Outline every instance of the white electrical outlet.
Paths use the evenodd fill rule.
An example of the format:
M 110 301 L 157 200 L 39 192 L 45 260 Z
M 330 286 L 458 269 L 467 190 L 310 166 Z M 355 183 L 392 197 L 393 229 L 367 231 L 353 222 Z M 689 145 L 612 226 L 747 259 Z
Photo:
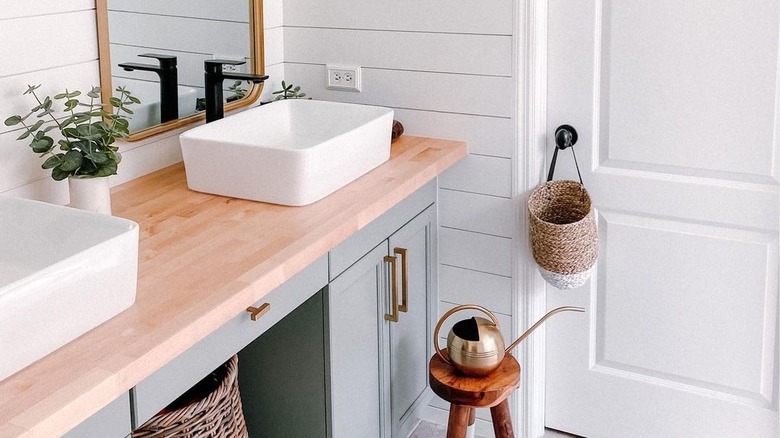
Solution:
M 361 66 L 329 65 L 326 65 L 327 79 L 327 88 L 335 90 L 361 92 Z

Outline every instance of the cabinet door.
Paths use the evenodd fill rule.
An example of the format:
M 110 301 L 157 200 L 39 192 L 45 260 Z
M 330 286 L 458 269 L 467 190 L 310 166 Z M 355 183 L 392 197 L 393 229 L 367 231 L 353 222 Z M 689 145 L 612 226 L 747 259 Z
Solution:
M 362 438 L 383 436 L 383 415 L 380 408 L 381 389 L 384 385 L 380 377 L 384 375 L 384 357 L 381 349 L 384 325 L 377 311 L 379 304 L 384 302 L 383 293 L 387 288 L 388 278 L 384 258 L 387 254 L 386 240 L 367 254 L 330 283 L 326 303 L 328 318 L 330 375 L 328 391 L 330 395 L 329 415 L 331 419 L 329 436 L 336 438 Z
M 393 437 L 407 436 L 416 421 L 418 415 L 417 408 L 422 408 L 428 400 L 423 400 L 428 386 L 428 363 L 431 347 L 431 293 L 434 289 L 434 246 L 436 214 L 434 207 L 429 207 L 389 238 L 390 252 L 398 258 L 399 266 L 399 292 L 402 308 L 398 322 L 389 323 L 391 429 Z

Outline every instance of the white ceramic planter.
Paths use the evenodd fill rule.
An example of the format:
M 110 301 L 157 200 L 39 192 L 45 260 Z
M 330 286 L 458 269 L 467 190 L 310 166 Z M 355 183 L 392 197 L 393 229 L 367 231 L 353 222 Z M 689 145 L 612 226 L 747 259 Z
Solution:
M 107 177 L 75 177 L 73 176 L 68 178 L 70 197 L 70 206 L 79 209 L 109 215 L 111 215 L 110 184 Z

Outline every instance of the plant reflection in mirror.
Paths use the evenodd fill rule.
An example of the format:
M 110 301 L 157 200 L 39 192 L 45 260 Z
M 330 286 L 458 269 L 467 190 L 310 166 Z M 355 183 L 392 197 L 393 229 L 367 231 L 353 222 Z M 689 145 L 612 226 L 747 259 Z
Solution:
M 278 96 L 273 100 L 296 99 L 312 99 L 309 97 L 307 97 L 306 93 L 301 93 L 301 86 L 294 86 L 292 83 L 288 84 L 282 79 L 281 85 L 282 89 L 271 93 Z

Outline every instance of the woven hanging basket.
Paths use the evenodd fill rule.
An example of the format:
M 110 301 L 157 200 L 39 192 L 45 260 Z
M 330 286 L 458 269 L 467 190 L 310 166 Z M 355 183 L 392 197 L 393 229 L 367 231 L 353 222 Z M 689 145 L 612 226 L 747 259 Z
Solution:
M 221 366 L 163 411 L 152 418 L 133 432 L 132 438 L 248 438 L 248 434 L 239 393 L 237 379 L 238 357 L 234 355 L 230 360 Z
M 559 289 L 569 289 L 578 287 L 584 284 L 590 276 L 598 255 L 598 235 L 590 197 L 584 186 L 579 182 L 567 180 L 547 181 L 532 192 L 527 204 L 529 213 L 529 230 L 533 256 L 539 267 L 540 273 L 547 282 Z

